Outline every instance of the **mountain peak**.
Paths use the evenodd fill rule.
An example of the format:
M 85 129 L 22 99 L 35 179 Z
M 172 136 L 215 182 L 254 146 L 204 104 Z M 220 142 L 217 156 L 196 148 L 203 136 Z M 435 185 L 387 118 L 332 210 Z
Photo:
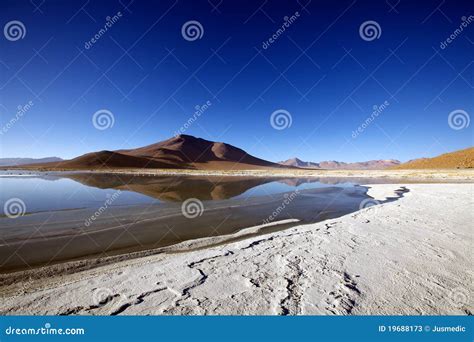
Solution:
M 296 157 L 294 157 L 285 161 L 279 162 L 279 164 L 287 166 L 299 167 L 306 168 L 319 168 L 319 164 L 310 162 L 306 162 Z
M 196 140 L 200 139 L 204 140 L 204 139 L 196 137 L 191 135 L 185 134 L 181 134 L 174 136 L 167 140 L 174 140 L 172 139 L 180 140 L 184 139 L 187 140 Z
M 243 150 L 232 145 L 220 142 L 215 142 L 185 134 L 180 134 L 163 141 L 137 148 L 112 151 L 104 151 L 92 152 L 67 161 L 51 164 L 44 164 L 45 167 L 69 169 L 138 168 L 162 168 L 185 169 L 209 169 L 238 170 L 272 168 L 278 168 L 282 166 L 253 156 Z

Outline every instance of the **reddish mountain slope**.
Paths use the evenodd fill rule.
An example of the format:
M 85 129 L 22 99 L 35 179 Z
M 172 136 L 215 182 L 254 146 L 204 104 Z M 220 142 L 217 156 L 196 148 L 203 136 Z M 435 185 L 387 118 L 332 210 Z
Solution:
M 430 158 L 422 158 L 409 161 L 398 166 L 394 167 L 394 169 L 453 169 L 474 168 L 474 147 L 473 147 L 440 155 L 436 157 Z
M 281 165 L 257 158 L 234 146 L 219 142 L 214 142 L 188 135 L 180 135 L 170 139 L 140 148 L 114 151 L 102 151 L 89 153 L 70 160 L 51 163 L 38 164 L 26 166 L 33 168 L 66 169 L 145 168 L 205 169 L 236 170 L 282 167 Z

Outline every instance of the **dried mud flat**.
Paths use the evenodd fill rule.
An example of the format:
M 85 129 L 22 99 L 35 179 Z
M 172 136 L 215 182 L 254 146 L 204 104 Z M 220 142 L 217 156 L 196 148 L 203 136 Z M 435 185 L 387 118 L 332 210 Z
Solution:
M 179 253 L 163 253 L 124 261 L 74 273 L 34 280 L 25 280 L 1 288 L 0 314 L 159 315 L 200 315 L 249 314 L 289 315 L 308 314 L 336 315 L 359 314 L 388 314 L 403 315 L 412 314 L 469 315 L 473 313 L 473 290 L 474 278 L 472 252 L 473 242 L 474 184 L 399 184 L 372 185 L 369 194 L 380 200 L 392 194 L 403 185 L 410 191 L 399 200 L 368 208 L 339 218 L 308 225 L 301 225 L 288 229 L 203 249 Z M 199 247 L 204 241 L 195 240 L 182 247 Z

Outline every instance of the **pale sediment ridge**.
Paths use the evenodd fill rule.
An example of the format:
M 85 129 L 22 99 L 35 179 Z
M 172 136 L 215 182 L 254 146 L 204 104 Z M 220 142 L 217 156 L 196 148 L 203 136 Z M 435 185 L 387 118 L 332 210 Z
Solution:
M 26 173 L 43 172 L 75 172 L 82 173 L 86 172 L 102 174 L 119 174 L 141 176 L 186 176 L 225 177 L 229 176 L 244 177 L 262 177 L 269 178 L 273 177 L 296 178 L 351 178 L 387 180 L 416 181 L 429 181 L 450 182 L 454 181 L 465 182 L 470 182 L 474 181 L 474 169 L 424 169 L 370 170 L 331 170 L 274 168 L 246 170 L 203 170 L 181 169 L 129 169 L 125 168 L 115 169 L 108 168 L 91 170 L 84 169 L 78 170 L 65 170 L 42 168 L 37 169 L 33 168 L 22 170 L 20 168 L 10 169 L 15 174 L 21 171 Z M 6 171 L 10 170 L 7 168 L 0 168 Z
M 474 271 L 471 251 L 473 244 L 473 199 L 474 185 L 470 184 L 398 184 L 370 185 L 370 195 L 380 200 L 392 195 L 403 185 L 409 190 L 402 198 L 337 218 L 260 235 L 220 244 L 214 247 L 179 253 L 163 253 L 119 262 L 70 274 L 20 282 L 1 288 L 0 314 L 87 314 L 91 315 L 182 314 L 291 314 L 404 314 L 473 314 Z M 195 240 L 181 247 L 208 245 L 209 241 Z

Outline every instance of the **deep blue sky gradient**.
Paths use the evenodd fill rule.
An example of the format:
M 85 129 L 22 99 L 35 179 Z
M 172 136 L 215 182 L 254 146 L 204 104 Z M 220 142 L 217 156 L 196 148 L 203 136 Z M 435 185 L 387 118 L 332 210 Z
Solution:
M 294 156 L 311 161 L 332 160 L 353 161 L 394 158 L 402 160 L 435 155 L 473 145 L 473 124 L 462 130 L 452 130 L 448 124 L 448 113 L 459 108 L 474 114 L 474 22 L 443 51 L 439 45 L 460 25 L 462 16 L 474 15 L 474 2 L 466 0 L 447 1 L 436 10 L 441 1 L 296 1 L 134 1 L 29 1 L 7 0 L 0 3 L 0 28 L 12 20 L 20 20 L 27 28 L 25 39 L 12 42 L 0 35 L 0 127 L 14 117 L 17 106 L 33 100 L 34 106 L 0 138 L 0 157 L 32 157 L 57 156 L 69 158 L 91 151 L 137 147 L 169 138 L 193 115 L 194 107 L 211 101 L 212 105 L 185 133 L 208 139 L 224 141 L 242 148 L 254 155 L 273 161 L 283 160 Z M 92 124 L 92 115 L 99 109 L 109 109 L 115 116 L 115 126 L 104 131 L 96 130 Z M 202 39 L 190 42 L 182 38 L 181 27 L 188 20 L 198 20 L 205 29 Z M 269 123 L 271 112 L 283 108 L 292 114 L 292 126 L 284 130 L 274 130 Z M 359 25 L 368 20 L 376 20 L 382 28 L 381 38 L 368 42 L 359 37 Z M 124 16 L 88 50 L 83 46 L 105 23 L 105 18 L 120 11 Z M 282 36 L 265 51 L 261 45 L 282 25 L 284 17 L 293 15 L 297 10 L 301 15 Z M 371 115 L 373 105 L 390 102 L 387 109 L 354 140 L 351 133 Z

